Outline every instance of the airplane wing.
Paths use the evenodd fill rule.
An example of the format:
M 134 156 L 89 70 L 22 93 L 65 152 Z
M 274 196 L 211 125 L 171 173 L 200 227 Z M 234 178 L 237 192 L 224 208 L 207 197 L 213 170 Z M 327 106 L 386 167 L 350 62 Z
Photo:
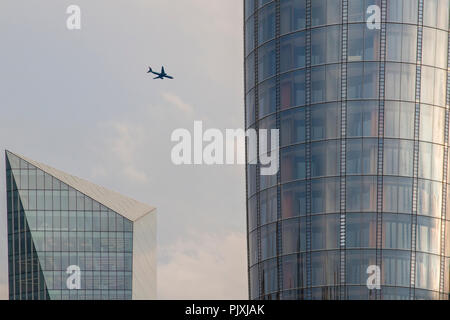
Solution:
M 161 77 L 159 76 L 156 77 L 152 79 L 161 79 Z

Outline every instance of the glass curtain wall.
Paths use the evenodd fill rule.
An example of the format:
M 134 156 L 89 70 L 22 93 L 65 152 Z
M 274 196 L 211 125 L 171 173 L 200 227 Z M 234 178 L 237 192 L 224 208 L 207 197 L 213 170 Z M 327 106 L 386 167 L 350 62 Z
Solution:
M 449 0 L 244 0 L 246 128 L 280 129 L 280 173 L 271 177 L 261 176 L 259 165 L 247 163 L 247 204 L 249 295 L 251 299 L 448 299 L 450 291 L 450 218 L 447 199 L 449 194 L 448 146 L 449 126 L 449 79 L 448 74 Z M 367 286 L 369 265 L 379 267 L 381 289 L 371 291 Z M 380 9 L 380 27 L 369 28 L 367 21 L 374 14 L 370 6 Z

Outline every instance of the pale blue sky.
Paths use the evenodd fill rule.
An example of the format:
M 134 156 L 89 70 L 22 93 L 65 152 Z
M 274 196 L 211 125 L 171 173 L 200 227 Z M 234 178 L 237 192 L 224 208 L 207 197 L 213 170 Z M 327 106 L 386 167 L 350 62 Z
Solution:
M 159 298 L 212 298 L 247 298 L 245 215 L 245 170 L 243 166 L 174 166 L 170 159 L 171 147 L 170 135 L 176 127 L 192 130 L 194 120 L 204 120 L 204 127 L 227 128 L 242 128 L 244 120 L 243 99 L 242 0 L 70 0 L 2 0 L 0 4 L 0 37 L 2 48 L 0 52 L 0 152 L 5 148 L 158 207 L 159 268 L 158 273 Z M 3 152 L 0 163 L 0 298 L 7 298 L 6 218 Z M 66 8 L 71 4 L 78 4 L 82 11 L 82 31 L 66 30 Z M 152 80 L 146 73 L 148 64 L 157 69 L 163 64 L 176 79 L 172 81 Z

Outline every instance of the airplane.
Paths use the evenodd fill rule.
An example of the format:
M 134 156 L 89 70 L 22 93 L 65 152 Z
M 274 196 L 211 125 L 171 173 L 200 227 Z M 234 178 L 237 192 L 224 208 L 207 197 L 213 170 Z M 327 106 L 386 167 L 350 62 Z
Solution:
M 167 74 L 164 69 L 164 67 L 161 68 L 161 73 L 154 72 L 150 66 L 149 69 L 147 73 L 152 73 L 158 76 L 152 79 L 159 79 L 163 80 L 164 78 L 173 79 L 175 79 L 171 76 L 167 75 Z

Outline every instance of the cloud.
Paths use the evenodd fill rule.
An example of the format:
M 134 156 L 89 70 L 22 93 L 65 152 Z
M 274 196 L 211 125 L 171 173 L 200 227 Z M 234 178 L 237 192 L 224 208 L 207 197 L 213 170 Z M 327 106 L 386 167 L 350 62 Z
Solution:
M 139 153 L 146 135 L 145 128 L 139 125 L 118 121 L 113 121 L 101 124 L 102 130 L 104 137 L 103 141 L 106 145 L 107 154 L 118 160 L 119 164 L 119 172 L 129 181 L 137 183 L 144 183 L 148 181 L 148 177 L 144 170 L 139 169 L 136 164 L 136 155 Z M 92 171 L 93 176 L 103 176 L 108 173 L 103 166 L 101 167 L 95 167 Z
M 181 239 L 171 245 L 159 249 L 159 254 L 162 255 L 161 260 L 166 262 L 158 265 L 158 299 L 197 299 L 201 300 L 210 299 L 248 299 L 248 292 L 246 253 L 246 237 L 244 233 L 230 233 L 225 235 L 202 234 L 200 235 L 192 234 L 185 239 Z
M 176 107 L 181 111 L 185 113 L 191 114 L 193 111 L 193 107 L 190 105 L 184 102 L 181 98 L 176 95 L 171 93 L 166 92 L 162 94 L 162 95 L 165 100 L 170 103 Z

